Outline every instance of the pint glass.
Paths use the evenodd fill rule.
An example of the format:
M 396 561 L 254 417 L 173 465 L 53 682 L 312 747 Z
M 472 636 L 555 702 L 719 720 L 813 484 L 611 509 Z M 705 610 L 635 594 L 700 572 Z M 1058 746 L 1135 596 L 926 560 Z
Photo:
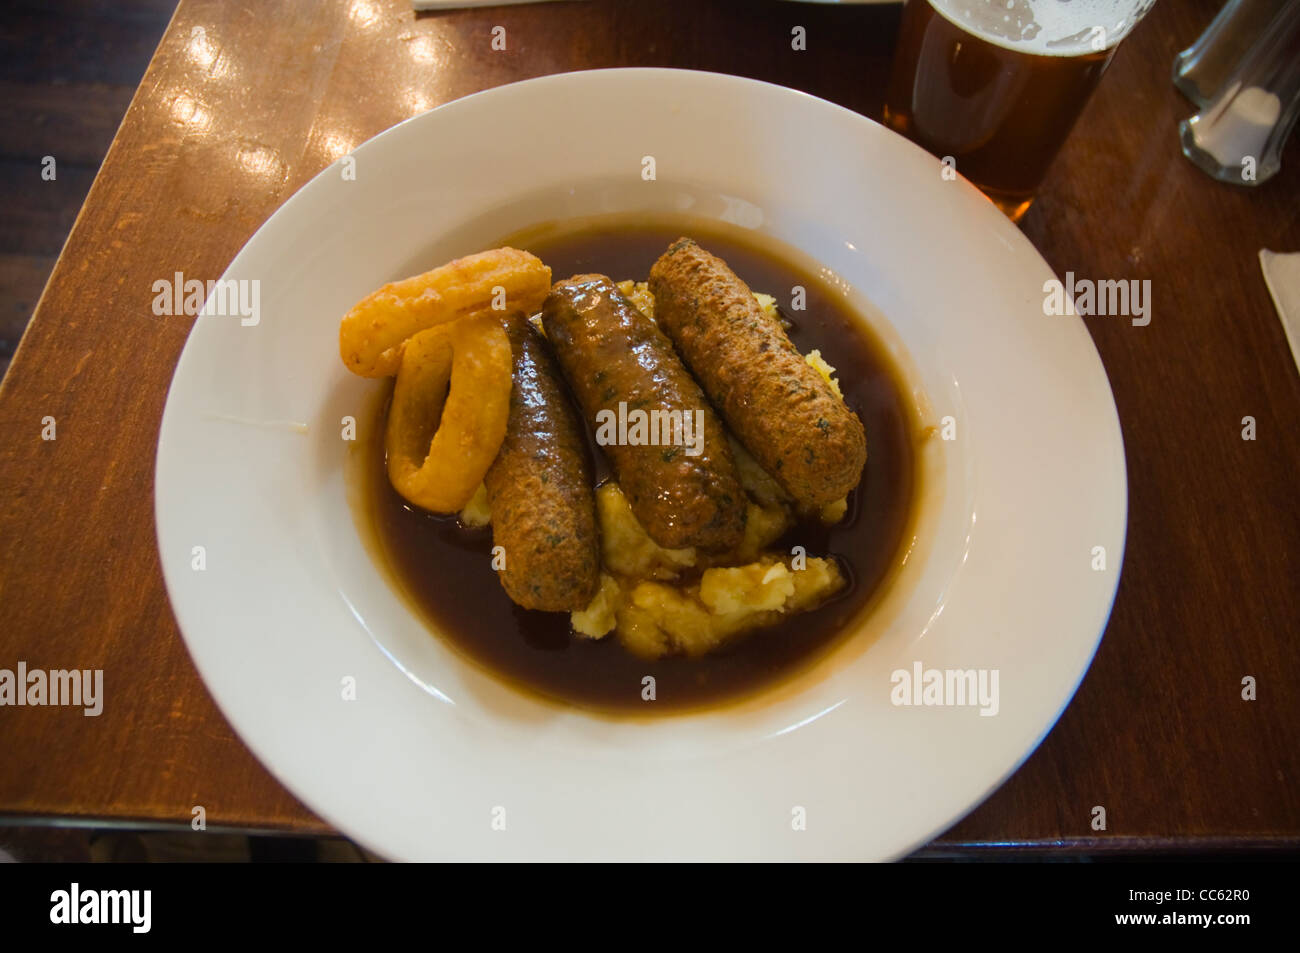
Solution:
M 905 7 L 884 112 L 886 123 L 940 157 L 949 157 L 956 170 L 977 186 L 1015 222 L 1020 219 L 1031 204 L 1035 192 L 1122 39 L 1151 7 L 1155 0 L 908 0 Z

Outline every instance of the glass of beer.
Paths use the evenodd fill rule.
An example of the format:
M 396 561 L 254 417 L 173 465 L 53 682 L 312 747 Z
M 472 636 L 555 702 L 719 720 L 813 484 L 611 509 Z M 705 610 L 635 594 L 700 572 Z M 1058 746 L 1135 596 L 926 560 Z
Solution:
M 884 112 L 886 124 L 952 164 L 1013 220 L 1018 222 L 1032 203 L 1034 194 L 1121 41 L 1151 7 L 1155 0 L 906 0 Z

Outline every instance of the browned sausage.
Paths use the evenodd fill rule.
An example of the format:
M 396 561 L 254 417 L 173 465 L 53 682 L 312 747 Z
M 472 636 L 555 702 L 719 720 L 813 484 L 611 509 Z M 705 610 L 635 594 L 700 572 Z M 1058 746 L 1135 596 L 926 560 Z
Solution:
M 686 237 L 674 242 L 652 267 L 649 285 L 655 297 L 655 317 L 734 433 L 762 465 L 800 503 L 816 507 L 842 498 L 859 483 L 868 452 L 862 422 L 833 391 L 818 371 L 807 364 L 776 319 L 766 316 L 743 281 L 723 262 Z
M 565 376 L 607 456 L 636 517 L 656 544 L 670 548 L 726 549 L 738 544 L 744 533 L 746 502 L 721 422 L 657 326 L 623 297 L 610 279 L 600 275 L 580 275 L 555 284 L 543 307 L 543 324 Z M 690 421 L 692 441 L 685 440 L 685 427 L 674 434 L 666 421 Z M 621 417 L 630 423 L 625 434 L 611 434 L 610 422 Z M 653 422 L 639 435 L 632 422 L 649 418 Z
M 593 486 L 581 422 L 570 402 L 544 341 L 522 314 L 505 319 L 513 354 L 513 377 L 507 432 L 500 450 L 485 479 L 490 504 L 494 545 L 503 547 L 505 563 L 499 579 L 510 599 L 526 609 L 563 612 L 587 607 L 598 587 L 599 557 Z

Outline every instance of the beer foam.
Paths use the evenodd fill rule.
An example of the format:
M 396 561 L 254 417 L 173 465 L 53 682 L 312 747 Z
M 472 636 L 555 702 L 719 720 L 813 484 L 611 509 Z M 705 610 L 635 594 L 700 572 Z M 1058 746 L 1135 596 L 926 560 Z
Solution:
M 1075 56 L 1109 49 L 1116 46 L 1149 9 L 1154 0 L 929 0 L 931 6 L 947 20 L 991 44 L 1015 51 L 1047 56 Z

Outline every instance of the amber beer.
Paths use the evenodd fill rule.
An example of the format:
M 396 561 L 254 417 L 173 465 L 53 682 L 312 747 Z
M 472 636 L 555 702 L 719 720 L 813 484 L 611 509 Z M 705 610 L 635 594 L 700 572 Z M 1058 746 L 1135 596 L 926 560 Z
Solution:
M 1114 53 L 1117 44 L 1152 4 L 1149 0 L 907 0 L 884 111 L 886 123 L 940 157 L 952 157 L 957 171 L 974 183 L 1016 222 L 1030 206 L 1035 192 Z

